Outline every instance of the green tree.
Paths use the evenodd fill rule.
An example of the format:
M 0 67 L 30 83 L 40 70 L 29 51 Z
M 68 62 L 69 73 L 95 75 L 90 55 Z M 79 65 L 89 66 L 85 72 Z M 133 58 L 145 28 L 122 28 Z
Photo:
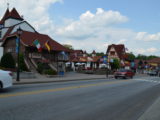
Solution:
M 135 57 L 136 58 L 134 54 L 131 52 L 132 53 L 127 53 L 128 57 L 129 62 L 130 61 L 134 61 Z
M 143 60 L 149 60 L 155 58 L 160 58 L 158 56 L 152 55 L 148 56 L 139 54 L 136 58 L 136 59 Z
M 19 66 L 21 71 L 27 71 L 28 70 L 24 61 L 24 57 L 22 53 L 20 53 L 19 58 Z
M 148 56 L 148 58 L 149 60 L 154 58 L 158 58 L 160 57 L 153 55 L 152 55 Z
M 100 53 L 96 53 L 96 56 L 104 56 L 106 55 L 102 52 L 98 52 Z
M 139 54 L 136 58 L 136 59 L 143 60 L 147 60 L 147 56 L 145 55 Z
M 117 69 L 121 68 L 120 67 L 120 61 L 117 59 L 113 59 L 113 63 L 112 61 L 110 64 L 112 70 Z
M 72 45 L 68 44 L 63 44 L 63 46 L 69 49 L 73 50 L 74 49 Z
M 8 68 L 15 68 L 15 61 L 12 55 L 13 54 L 7 53 L 5 53 L 2 57 L 0 63 L 1 67 Z

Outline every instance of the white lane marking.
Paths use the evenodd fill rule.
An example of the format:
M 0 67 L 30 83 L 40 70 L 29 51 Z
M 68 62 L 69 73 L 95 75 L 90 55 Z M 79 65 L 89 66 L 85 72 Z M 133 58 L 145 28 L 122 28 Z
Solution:
M 154 83 L 160 84 L 160 80 L 157 80 L 157 77 L 154 77 L 154 81 L 152 77 L 151 79 L 149 78 L 151 80 L 146 79 L 148 78 L 140 79 L 133 79 L 137 81 L 142 81 Z M 156 80 L 155 81 L 155 79 L 156 79 Z

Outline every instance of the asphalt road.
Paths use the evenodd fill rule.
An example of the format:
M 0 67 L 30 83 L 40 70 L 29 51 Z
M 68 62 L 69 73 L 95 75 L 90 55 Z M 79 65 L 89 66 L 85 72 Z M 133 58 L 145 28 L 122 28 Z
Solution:
M 16 85 L 9 89 L 0 90 L 0 120 L 137 120 L 156 100 L 160 95 L 160 78 L 156 77 L 135 77 L 137 78 L 123 80 L 122 78 L 117 80 L 113 79 L 109 80 L 98 80 L 78 81 L 66 82 L 54 83 L 40 84 L 20 85 Z

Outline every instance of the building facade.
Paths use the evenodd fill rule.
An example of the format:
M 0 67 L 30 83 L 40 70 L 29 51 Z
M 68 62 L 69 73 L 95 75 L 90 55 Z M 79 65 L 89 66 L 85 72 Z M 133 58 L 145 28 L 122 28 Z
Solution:
M 128 56 L 126 52 L 126 49 L 124 44 L 120 44 L 116 45 L 117 44 L 113 44 L 109 45 L 107 49 L 106 54 L 108 57 L 108 62 L 113 62 L 113 59 L 118 59 L 120 62 L 121 67 L 129 67 L 130 69 L 130 64 L 127 60 Z
M 1 45 L 4 49 L 3 48 L 3 53 L 11 53 L 15 59 L 15 61 L 17 57 L 16 48 L 16 44 L 17 44 L 16 40 L 20 37 L 20 54 L 21 52 L 24 56 L 24 60 L 27 67 L 30 71 L 33 71 L 37 69 L 37 64 L 41 62 L 42 63 L 47 63 L 50 68 L 55 70 L 56 71 L 65 71 L 65 62 L 69 61 L 69 55 L 71 51 L 56 41 L 54 40 L 49 36 L 38 32 L 26 21 L 21 17 L 15 8 L 13 8 L 10 12 L 8 8 L 0 21 L 0 39 Z M 41 48 L 41 51 L 38 51 L 37 46 L 33 43 L 36 41 L 38 41 Z M 22 33 L 19 37 L 18 35 L 17 30 L 18 29 L 20 28 L 22 29 Z
M 99 67 L 100 62 L 101 64 L 100 58 L 101 60 L 102 56 L 96 56 L 96 53 L 94 49 L 92 53 L 90 54 L 92 55 L 88 55 L 86 51 L 80 50 L 73 50 L 71 55 L 70 57 L 70 61 L 72 68 L 72 69 L 76 69 L 80 68 L 85 69 L 98 69 Z

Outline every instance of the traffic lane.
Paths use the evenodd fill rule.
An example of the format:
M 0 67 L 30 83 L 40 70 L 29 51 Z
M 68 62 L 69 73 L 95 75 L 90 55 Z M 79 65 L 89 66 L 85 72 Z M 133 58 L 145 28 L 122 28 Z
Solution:
M 0 95 L 14 93 L 25 92 L 29 92 L 43 90 L 58 89 L 58 88 L 62 89 L 60 88 L 72 87 L 77 86 L 75 87 L 80 87 L 84 85 L 91 85 L 91 86 L 95 84 L 97 85 L 98 84 L 109 84 L 107 83 L 111 84 L 110 83 L 112 84 L 112 82 L 116 82 L 123 81 L 126 83 L 129 83 L 127 82 L 132 81 L 136 79 L 98 79 L 96 80 L 88 80 L 76 81 L 60 82 L 47 83 L 41 84 L 42 83 L 38 84 L 29 84 L 19 85 L 15 85 L 11 88 L 7 89 L 1 89 L 0 91 Z
M 99 118 L 101 120 L 120 120 L 137 120 L 156 100 L 156 99 L 160 97 L 159 91 L 160 89 L 160 85 L 157 85 L 153 87 L 144 91 L 142 91 L 129 97 L 128 97 L 125 99 L 114 102 L 114 104 L 110 104 L 110 106 L 109 107 L 105 107 L 107 106 L 97 108 L 93 113 L 97 112 L 96 113 L 96 115 L 93 114 L 88 117 L 88 118 L 92 120 L 97 120 L 94 118 Z M 153 115 L 154 117 L 154 114 Z
M 21 89 L 17 89 L 15 86 L 15 89 L 17 91 L 9 92 L 8 91 L 9 89 L 4 90 L 3 93 L 0 94 L 0 98 L 2 98 L 16 96 L 29 95 L 38 94 L 52 92 L 68 90 L 72 89 L 83 88 L 97 86 L 106 85 L 104 84 L 109 85 L 118 86 L 122 84 L 130 84 L 131 81 L 129 80 L 120 80 L 116 81 L 118 80 L 102 81 L 97 81 L 99 80 L 92 82 L 91 80 L 88 84 L 87 80 L 86 82 L 82 82 L 78 83 L 74 82 L 74 84 L 69 82 L 64 84 L 51 84 L 53 85 L 49 84 L 43 84 L 45 85 L 40 84 L 36 85 L 38 86 L 28 85 L 22 88 L 22 87 L 21 85 Z M 20 87 L 19 85 L 18 87 Z M 117 84 L 118 83 L 120 84 Z
M 108 82 L 113 81 L 117 81 L 113 78 L 111 79 L 104 79 L 90 80 L 74 81 L 58 82 L 49 83 L 45 83 L 29 84 L 19 85 L 15 85 L 11 88 L 7 89 L 0 89 L 0 94 L 15 93 L 21 91 L 32 91 L 33 89 L 36 90 L 49 88 L 49 89 L 53 88 L 64 87 L 70 86 L 81 85 L 93 83 L 94 84 L 102 82 L 106 82 L 106 81 Z M 135 76 L 134 79 L 131 80 L 133 80 L 137 78 L 142 78 L 139 76 Z M 117 79 L 118 81 L 120 80 L 124 80 L 122 79 Z
M 114 79 L 99 79 L 95 80 L 90 80 L 74 81 L 58 82 L 49 83 L 45 83 L 41 84 L 43 83 L 38 84 L 40 83 L 35 84 L 31 84 L 17 85 L 12 85 L 14 86 L 8 89 L 2 89 L 0 90 L 0 94 L 14 93 L 18 92 L 22 91 L 20 92 L 30 91 L 42 89 L 46 89 L 59 88 L 74 86 L 82 85 L 102 83 L 104 82 L 117 81 Z
M 1 106 L 0 109 L 0 116 L 2 116 L 3 120 L 11 119 L 22 120 L 20 119 L 26 120 L 31 119 L 29 120 L 41 119 L 39 120 L 48 119 L 52 119 L 56 120 L 65 119 L 73 120 L 78 118 L 83 120 L 85 119 L 87 120 L 92 119 L 92 120 L 96 119 L 96 120 L 100 118 L 100 119 L 113 118 L 115 115 L 120 117 L 120 116 L 126 112 L 131 108 L 141 101 L 144 101 L 143 97 L 140 97 L 144 94 L 147 98 L 152 96 L 147 96 L 146 91 L 147 90 L 155 92 L 153 89 L 156 85 L 153 83 L 130 81 L 130 84 L 126 84 L 126 82 L 124 82 L 113 84 L 104 84 L 104 85 L 81 88 L 53 92 L 47 93 L 38 94 L 22 96 L 11 97 L 5 98 L 1 98 L 0 101 Z M 142 105 L 143 109 L 139 105 L 137 108 L 136 112 L 143 110 L 145 105 Z M 149 99 L 149 103 L 152 102 Z M 121 108 L 123 108 L 123 111 L 121 111 Z M 113 113 L 117 113 L 113 115 L 112 116 Z M 136 95 L 139 94 L 141 95 Z M 125 105 L 128 104 L 127 106 Z M 117 114 L 120 113 L 122 114 Z

